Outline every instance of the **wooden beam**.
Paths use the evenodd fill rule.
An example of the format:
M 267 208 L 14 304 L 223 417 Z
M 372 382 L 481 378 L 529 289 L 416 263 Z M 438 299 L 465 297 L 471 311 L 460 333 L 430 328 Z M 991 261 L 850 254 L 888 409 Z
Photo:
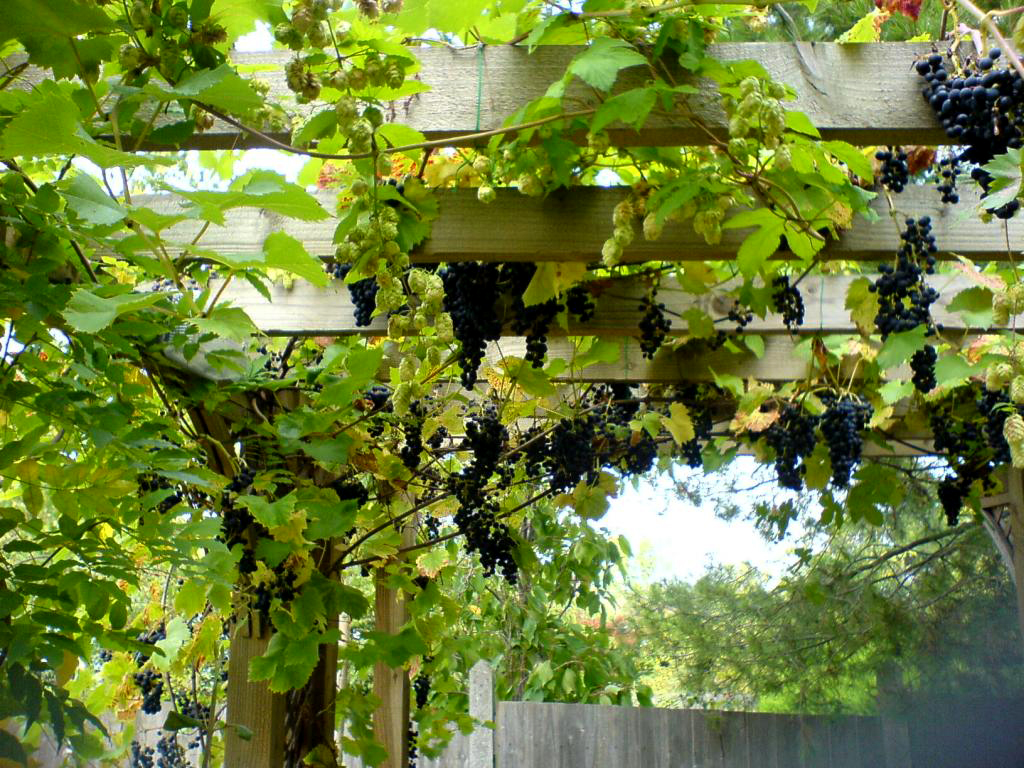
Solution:
M 323 289 L 297 279 L 290 287 L 275 283 L 270 289 L 271 301 L 267 300 L 249 284 L 235 281 L 224 292 L 222 299 L 243 309 L 263 333 L 273 336 L 322 336 L 353 335 L 380 336 L 386 332 L 387 320 L 378 316 L 369 326 L 357 327 L 348 288 L 340 280 Z M 635 277 L 595 283 L 596 313 L 590 321 L 582 322 L 570 317 L 567 327 L 552 326 L 548 336 L 585 335 L 608 337 L 636 336 L 641 315 L 640 302 L 647 289 L 646 282 Z M 794 337 L 823 333 L 854 334 L 860 333 L 845 305 L 848 287 L 863 276 L 807 277 L 799 286 L 805 305 L 804 324 L 793 331 Z M 700 295 L 685 292 L 674 278 L 665 278 L 657 297 L 665 305 L 673 324 L 669 335 L 688 334 L 685 312 L 695 308 L 709 313 L 723 329 L 732 329 L 736 325 L 726 320 L 733 301 L 723 290 Z M 929 283 L 939 291 L 940 299 L 932 306 L 932 318 L 947 331 L 998 330 L 995 326 L 972 326 L 958 313 L 951 312 L 947 306 L 959 292 L 976 285 L 964 276 L 947 274 L 929 277 Z M 770 312 L 765 318 L 755 317 L 746 329 L 750 334 L 791 335 L 779 315 Z
M 753 59 L 762 64 L 772 78 L 794 87 L 798 97 L 786 106 L 806 113 L 826 139 L 841 139 L 860 144 L 936 144 L 949 142 L 933 114 L 920 97 L 922 80 L 913 70 L 914 61 L 932 52 L 932 43 L 874 43 L 867 45 L 804 42 L 798 43 L 726 43 L 709 46 L 708 55 L 729 61 Z M 569 63 L 583 49 L 569 46 L 540 46 L 530 55 L 525 48 L 504 45 L 458 49 L 440 46 L 414 50 L 423 65 L 415 76 L 433 90 L 389 105 L 389 119 L 412 126 L 431 140 L 452 138 L 452 144 L 474 143 L 460 137 L 496 128 L 527 102 L 543 95 L 550 84 L 563 76 Z M 694 119 L 683 117 L 683 110 L 663 117 L 652 117 L 640 132 L 612 126 L 612 139 L 620 144 L 658 146 L 707 144 L 710 136 L 697 124 L 703 123 L 717 136 L 727 135 L 727 124 L 714 83 L 704 79 L 695 82 L 701 91 L 687 102 Z M 240 71 L 269 83 L 269 99 L 281 103 L 298 115 L 308 115 L 325 105 L 321 103 L 299 106 L 285 84 L 285 64 L 294 54 L 281 52 L 234 54 L 231 60 Z M 181 148 L 216 149 L 274 146 L 271 142 L 218 121 L 213 128 L 190 138 Z M 566 98 L 576 109 L 596 104 L 592 90 L 577 79 L 566 90 Z M 646 68 L 636 67 L 620 73 L 618 91 L 644 85 L 650 76 Z M 19 80 L 27 88 L 48 77 L 49 72 L 31 68 Z M 290 132 L 272 131 L 268 138 L 289 143 Z
M 540 199 L 526 197 L 511 189 L 498 189 L 498 199 L 488 206 L 477 202 L 475 189 L 439 190 L 440 216 L 433 224 L 430 238 L 410 256 L 414 262 L 429 263 L 475 260 L 585 262 L 599 262 L 602 244 L 611 235 L 613 207 L 629 193 L 621 188 L 576 188 L 569 193 Z M 977 204 L 979 194 L 973 184 L 963 190 L 959 207 L 944 206 L 931 185 L 913 185 L 894 198 L 904 216 L 932 216 L 934 237 L 945 255 L 956 254 L 978 261 L 1007 260 L 1007 235 L 1012 243 L 1024 240 L 1024 222 L 1015 217 L 1006 224 L 996 219 L 984 224 L 977 216 L 963 216 L 963 212 Z M 254 208 L 239 208 L 226 211 L 226 226 L 209 226 L 198 244 L 203 248 L 243 255 L 261 253 L 267 235 L 281 230 L 301 240 L 309 252 L 320 257 L 334 256 L 334 232 L 338 221 L 334 217 L 317 222 L 302 222 Z M 719 244 L 708 245 L 687 221 L 667 224 L 661 238 L 649 243 L 639 234 L 623 255 L 626 262 L 732 260 L 750 230 L 726 230 Z M 824 248 L 819 258 L 849 260 L 882 260 L 894 258 L 899 232 L 883 196 L 871 203 L 878 220 L 855 219 L 854 226 Z M 170 244 L 188 244 L 199 232 L 204 222 L 188 221 L 166 230 L 163 238 Z M 179 201 L 168 195 L 135 196 L 135 203 L 168 214 L 179 212 Z M 335 192 L 318 192 L 317 196 L 326 210 L 335 211 Z

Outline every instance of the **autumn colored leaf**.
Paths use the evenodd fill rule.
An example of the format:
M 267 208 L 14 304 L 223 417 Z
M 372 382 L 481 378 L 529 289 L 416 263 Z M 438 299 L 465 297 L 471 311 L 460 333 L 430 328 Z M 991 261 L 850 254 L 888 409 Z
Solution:
M 875 0 L 876 7 L 889 13 L 898 12 L 915 21 L 919 18 L 922 0 Z

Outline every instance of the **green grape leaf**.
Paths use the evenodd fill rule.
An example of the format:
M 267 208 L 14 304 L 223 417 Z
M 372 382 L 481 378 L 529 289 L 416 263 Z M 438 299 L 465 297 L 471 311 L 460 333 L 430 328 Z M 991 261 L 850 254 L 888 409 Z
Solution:
M 754 210 L 742 211 L 724 222 L 723 229 L 734 229 L 754 226 L 758 228 L 745 238 L 737 253 L 737 264 L 745 277 L 751 277 L 757 274 L 762 265 L 778 250 L 786 222 L 766 208 L 759 208 Z
M 856 147 L 844 141 L 834 140 L 821 143 L 823 147 L 837 159 L 846 164 L 850 171 L 862 179 L 869 180 L 873 178 L 874 171 L 870 159 Z
M 180 189 L 164 184 L 165 189 L 178 195 L 191 204 L 184 209 L 193 216 L 221 225 L 225 223 L 223 212 L 235 207 L 255 207 L 304 221 L 316 221 L 328 218 L 329 214 L 314 197 L 301 187 L 286 181 L 280 174 L 265 170 L 256 170 L 245 174 L 234 182 L 229 191 L 190 190 Z
M 61 189 L 69 210 L 85 222 L 97 226 L 115 224 L 122 220 L 129 214 L 116 200 L 112 200 L 92 177 L 81 173 L 62 185 Z
M 844 307 L 850 311 L 850 316 L 853 321 L 863 333 L 870 333 L 874 327 L 876 316 L 879 310 L 877 293 L 870 291 L 871 281 L 864 276 L 853 281 L 848 288 Z
M 77 288 L 63 313 L 64 317 L 71 326 L 80 332 L 95 333 L 109 326 L 119 315 L 148 307 L 163 298 L 163 294 L 139 294 L 131 293 L 108 296 L 103 296 L 84 288 Z M 104 290 L 98 287 L 98 291 Z
M 877 356 L 877 362 L 880 368 L 884 370 L 909 363 L 913 354 L 925 346 L 925 336 L 926 330 L 924 326 L 919 326 L 913 330 L 889 335 L 883 344 Z
M 588 84 L 602 91 L 610 91 L 622 69 L 634 66 L 642 66 L 647 64 L 647 59 L 628 43 L 620 39 L 600 37 L 573 59 L 568 69 L 569 73 L 577 76 Z
M 281 0 L 214 0 L 209 12 L 209 17 L 217 23 L 224 27 L 232 39 L 255 30 L 257 21 L 271 22 L 277 20 L 276 16 L 280 14 Z M 209 0 L 201 0 L 206 5 Z
M 194 100 L 234 114 L 245 114 L 263 106 L 263 97 L 245 80 L 241 77 L 227 64 L 223 64 L 215 69 L 203 70 L 189 74 L 173 87 L 164 87 L 154 83 L 147 85 L 142 91 L 164 101 L 179 99 Z
M 321 261 L 310 254 L 299 240 L 286 233 L 278 231 L 269 235 L 264 242 L 264 252 L 265 262 L 268 267 L 284 270 L 296 275 L 320 287 L 326 287 L 330 281 Z
M 949 311 L 959 313 L 966 324 L 972 327 L 981 328 L 986 328 L 991 325 L 993 318 L 992 305 L 993 295 L 990 289 L 980 286 L 975 286 L 959 292 L 946 307 Z
M 3 7 L 3 22 L 0 26 L 0 44 L 15 38 L 24 40 L 76 37 L 87 33 L 108 30 L 113 26 L 113 20 L 98 7 L 76 0 L 5 0 Z
M 935 371 L 936 383 L 938 387 L 949 387 L 956 386 L 965 382 L 972 377 L 984 373 L 989 361 L 983 360 L 973 365 L 959 355 L 946 354 L 939 357 L 935 365 Z
M 655 103 L 657 96 L 657 91 L 653 88 L 641 88 L 626 91 L 607 99 L 596 111 L 590 127 L 591 132 L 596 133 L 602 130 L 610 124 L 618 122 L 637 128 L 641 127 Z
M 1022 178 L 1021 165 L 1021 158 L 1022 154 L 1020 148 L 1012 148 L 1007 150 L 1005 154 L 998 155 L 991 161 L 982 167 L 994 178 L 985 197 L 981 202 L 981 207 L 987 210 L 993 210 L 1000 207 L 1013 200 L 1020 194 Z
M 820 133 L 808 116 L 802 112 L 788 109 L 785 113 L 785 124 L 788 129 L 799 133 L 808 135 L 816 138 L 820 138 Z

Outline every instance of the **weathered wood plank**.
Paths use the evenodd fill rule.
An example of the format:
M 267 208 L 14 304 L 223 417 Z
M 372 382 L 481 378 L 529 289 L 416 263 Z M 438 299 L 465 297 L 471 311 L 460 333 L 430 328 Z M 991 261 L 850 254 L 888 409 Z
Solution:
M 376 337 L 386 332 L 386 319 L 378 316 L 369 326 L 358 327 L 347 287 L 340 280 L 323 289 L 298 279 L 288 287 L 278 283 L 270 288 L 271 298 L 269 302 L 247 282 L 235 281 L 224 291 L 222 299 L 244 309 L 262 333 L 273 336 L 331 336 L 356 334 Z M 606 337 L 635 336 L 641 319 L 640 302 L 648 288 L 643 279 L 629 278 L 612 281 L 602 281 L 594 285 L 596 312 L 592 319 L 585 322 L 570 317 L 566 326 L 552 325 L 548 336 L 591 335 Z M 805 305 L 805 322 L 791 333 L 796 336 L 823 333 L 859 333 L 844 305 L 850 283 L 863 276 L 807 277 L 799 286 Z M 682 317 L 689 310 L 695 308 L 706 312 L 719 323 L 718 327 L 731 330 L 736 324 L 725 322 L 733 300 L 725 294 L 729 284 L 717 292 L 698 295 L 685 292 L 673 277 L 663 280 L 657 299 L 665 304 L 672 326 L 669 335 L 688 334 L 688 324 Z M 993 330 L 990 326 L 982 327 L 969 325 L 960 314 L 948 311 L 948 305 L 959 292 L 975 285 L 968 278 L 958 275 L 935 275 L 927 281 L 939 291 L 940 299 L 932 306 L 932 318 L 949 332 Z M 770 313 L 763 318 L 755 316 L 745 332 L 772 335 L 791 335 L 778 314 Z
M 798 342 L 783 336 L 767 336 L 765 340 L 765 352 L 759 359 L 752 354 L 744 355 L 721 350 L 696 355 L 663 347 L 651 361 L 643 357 L 638 342 L 631 338 L 607 339 L 609 343 L 618 345 L 619 352 L 616 360 L 608 363 L 597 362 L 570 376 L 555 376 L 555 381 L 646 383 L 672 383 L 684 381 L 713 381 L 715 376 L 730 375 L 770 382 L 801 381 L 813 372 L 813 364 L 798 347 Z M 503 358 L 511 356 L 522 357 L 525 352 L 525 340 L 515 336 L 489 345 L 486 360 L 492 365 L 499 366 Z M 576 355 L 576 347 L 569 340 L 551 339 L 548 345 L 548 359 L 572 360 Z M 910 379 L 909 365 L 887 371 L 887 379 Z M 851 372 L 854 361 L 843 367 Z
M 573 704 L 522 702 L 499 702 L 496 735 L 496 768 L 620 768 L 627 766 L 653 768 L 771 768 L 775 766 L 818 768 L 879 768 L 876 752 L 857 750 L 857 734 L 862 731 L 881 734 L 878 718 L 783 715 L 756 713 L 609 707 Z M 462 764 L 446 760 L 445 756 L 437 765 L 449 768 Z M 832 746 L 832 730 L 845 735 Z M 840 758 L 835 751 L 841 748 L 845 752 Z
M 410 256 L 414 262 L 429 263 L 473 260 L 599 262 L 602 243 L 611 235 L 613 207 L 628 194 L 624 189 L 594 187 L 540 199 L 526 197 L 511 189 L 497 190 L 498 199 L 488 206 L 477 201 L 474 189 L 439 190 L 440 216 L 433 224 L 431 237 Z M 1024 222 L 1015 217 L 1006 224 L 996 219 L 984 224 L 978 217 L 961 215 L 977 203 L 979 193 L 972 186 L 962 192 L 958 207 L 943 206 L 931 185 L 911 186 L 895 199 L 902 213 L 915 216 L 931 215 L 935 239 L 945 255 L 958 254 L 977 261 L 1007 260 L 1007 234 L 1013 243 L 1024 239 Z M 333 236 L 338 221 L 333 217 L 317 222 L 302 222 L 250 207 L 227 210 L 225 226 L 210 226 L 199 241 L 203 248 L 243 255 L 261 253 L 267 235 L 281 230 L 301 240 L 309 252 L 320 257 L 334 256 Z M 668 223 L 660 239 L 647 242 L 641 235 L 624 251 L 624 262 L 733 260 L 748 230 L 726 230 L 719 244 L 708 245 L 689 222 Z M 855 219 L 853 227 L 823 249 L 820 259 L 881 260 L 894 258 L 899 232 L 898 224 L 889 216 L 884 196 L 871 203 L 878 220 Z M 198 235 L 203 222 L 189 221 L 170 228 L 164 235 L 172 253 Z M 134 203 L 166 213 L 176 213 L 179 203 L 170 195 L 135 196 Z M 337 196 L 332 192 L 320 192 L 316 195 L 326 210 L 334 213 Z
M 730 43 L 710 46 L 710 55 L 726 60 L 756 59 L 772 77 L 793 87 L 798 95 L 788 106 L 806 113 L 825 137 L 865 144 L 936 144 L 948 141 L 919 93 L 921 84 L 911 64 L 931 51 L 931 43 L 875 43 L 855 46 L 832 43 Z M 391 105 L 391 117 L 424 133 L 428 139 L 451 139 L 453 144 L 473 144 L 472 134 L 500 127 L 505 119 L 530 100 L 543 95 L 549 85 L 562 76 L 579 47 L 540 46 L 531 56 L 524 47 L 488 46 L 482 50 L 475 48 L 424 47 L 415 51 L 423 65 L 417 77 L 433 90 Z M 652 117 L 640 132 L 612 128 L 612 140 L 629 145 L 679 145 L 708 143 L 710 137 L 698 124 L 705 124 L 714 135 L 724 135 L 726 122 L 713 84 L 699 80 L 700 91 L 687 104 L 696 120 L 684 118 L 682 109 L 673 114 Z M 298 114 L 310 114 L 322 104 L 298 106 L 284 84 L 284 66 L 292 54 L 291 52 L 235 54 L 232 62 L 245 74 L 252 74 L 270 84 L 270 96 Z M 233 148 L 273 146 L 272 142 L 218 121 L 212 129 L 191 138 L 182 148 Z M 567 90 L 569 102 L 582 107 L 595 104 L 593 93 L 577 79 Z M 618 87 L 624 89 L 643 85 L 649 73 L 639 66 L 621 73 Z M 40 80 L 46 73 L 28 70 L 20 81 L 25 88 Z M 269 140 L 289 142 L 289 132 L 271 131 Z
M 237 629 L 232 639 L 229 658 L 229 682 L 227 690 L 227 727 L 225 731 L 225 768 L 279 768 L 284 764 L 285 740 L 285 696 L 271 693 L 265 682 L 253 683 L 248 680 L 250 659 L 265 653 L 270 638 L 252 634 L 247 625 Z M 239 729 L 233 726 L 244 726 L 252 733 L 249 740 L 239 738 Z

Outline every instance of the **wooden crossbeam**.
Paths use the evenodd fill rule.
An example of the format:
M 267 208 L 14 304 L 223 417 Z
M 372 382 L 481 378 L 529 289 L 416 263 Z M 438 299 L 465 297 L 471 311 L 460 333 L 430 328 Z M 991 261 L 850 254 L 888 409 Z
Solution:
M 474 189 L 439 190 L 440 216 L 433 224 L 430 238 L 410 256 L 415 263 L 473 260 L 599 262 L 602 244 L 612 231 L 612 209 L 628 194 L 623 188 L 579 188 L 560 196 L 539 199 L 526 197 L 511 189 L 498 190 L 498 200 L 488 206 L 477 201 Z M 903 217 L 931 215 L 935 239 L 945 255 L 956 254 L 977 261 L 1007 260 L 1007 243 L 1024 241 L 1024 223 L 1018 216 L 1007 223 L 994 219 L 988 223 L 963 213 L 978 203 L 978 193 L 972 185 L 963 191 L 959 207 L 943 206 L 932 186 L 912 186 L 894 198 L 900 214 L 895 222 L 883 197 L 871 204 L 878 217 L 875 222 L 859 217 L 821 252 L 821 258 L 848 260 L 885 260 L 893 257 Z M 200 239 L 201 248 L 244 255 L 261 253 L 267 235 L 282 230 L 301 240 L 310 253 L 326 258 L 334 254 L 335 217 L 308 223 L 254 208 L 235 208 L 225 212 L 225 226 L 209 226 Z M 748 230 L 725 230 L 721 243 L 710 245 L 686 221 L 668 224 L 658 241 L 646 241 L 638 231 L 635 242 L 625 249 L 624 261 L 700 261 L 733 259 Z M 135 195 L 134 203 L 165 213 L 180 212 L 180 202 L 170 195 Z M 189 220 L 165 231 L 168 243 L 190 243 L 204 223 Z M 336 195 L 331 192 L 316 193 L 325 210 L 334 212 Z
M 348 288 L 339 280 L 323 290 L 300 279 L 288 286 L 276 284 L 271 287 L 271 300 L 267 301 L 251 285 L 236 281 L 225 289 L 222 299 L 242 308 L 264 334 L 274 336 L 382 335 L 386 330 L 386 318 L 378 317 L 367 327 L 357 327 Z M 845 303 L 850 284 L 864 276 L 806 277 L 799 286 L 805 305 L 805 323 L 791 331 L 784 326 L 779 315 L 772 313 L 763 318 L 756 316 L 746 328 L 747 332 L 771 335 L 802 335 L 822 333 L 859 334 Z M 570 316 L 567 326 L 552 325 L 549 336 L 586 335 L 606 337 L 636 336 L 641 316 L 640 301 L 647 291 L 647 283 L 638 277 L 594 282 L 596 311 L 593 319 L 583 323 Z M 720 328 L 731 330 L 736 325 L 726 319 L 733 303 L 724 290 L 698 295 L 685 292 L 674 278 L 666 278 L 659 289 L 658 300 L 664 304 L 672 322 L 671 335 L 689 334 L 686 312 L 696 308 L 710 314 Z M 998 330 L 991 326 L 981 327 L 968 323 L 961 314 L 949 310 L 948 305 L 959 292 L 976 284 L 963 275 L 934 275 L 928 282 L 939 291 L 940 298 L 932 307 L 932 318 L 948 332 Z
M 915 60 L 933 51 L 931 43 L 875 43 L 868 45 L 802 42 L 798 43 L 728 43 L 709 46 L 709 55 L 724 60 L 758 60 L 773 78 L 794 87 L 798 96 L 788 107 L 806 113 L 826 138 L 841 139 L 860 144 L 936 144 L 949 142 L 931 111 L 919 96 L 921 83 L 912 66 Z M 543 95 L 550 84 L 561 77 L 580 47 L 541 46 L 530 55 L 525 48 L 509 46 L 457 49 L 439 46 L 415 50 L 423 66 L 416 76 L 433 90 L 392 104 L 389 118 L 412 126 L 431 140 L 451 139 L 453 144 L 471 144 L 482 140 L 463 137 L 496 128 L 528 101 Z M 710 137 L 700 124 L 718 136 L 726 135 L 726 121 L 713 83 L 699 80 L 700 93 L 688 100 L 689 120 L 683 113 L 651 118 L 641 131 L 612 128 L 612 140 L 627 145 L 670 146 L 708 143 Z M 270 84 L 270 99 L 293 105 L 295 100 L 285 85 L 284 68 L 292 53 L 282 52 L 234 54 L 232 60 L 241 72 L 260 78 Z M 212 129 L 192 137 L 179 148 L 207 149 L 273 147 L 275 142 L 290 142 L 290 132 L 272 131 L 262 138 L 219 121 Z M 592 91 L 578 80 L 567 88 L 567 101 L 579 107 L 596 104 Z M 649 77 L 647 69 L 638 67 L 620 73 L 619 89 L 642 86 Z M 43 70 L 27 70 L 19 81 L 27 88 L 49 75 Z M 297 114 L 311 114 L 324 104 L 294 106 Z

